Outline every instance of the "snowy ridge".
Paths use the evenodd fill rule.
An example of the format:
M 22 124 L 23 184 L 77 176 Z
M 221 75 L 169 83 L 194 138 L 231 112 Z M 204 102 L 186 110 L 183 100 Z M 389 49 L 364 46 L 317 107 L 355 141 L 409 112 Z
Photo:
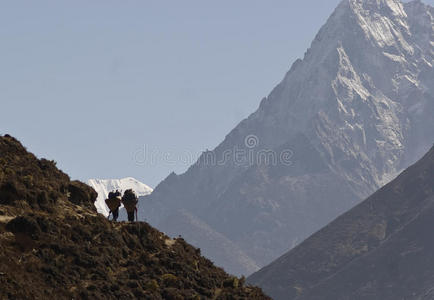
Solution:
M 108 193 L 113 190 L 117 189 L 123 192 L 128 189 L 133 189 L 138 196 L 144 196 L 148 195 L 152 193 L 153 189 L 145 184 L 131 177 L 128 177 L 120 179 L 88 179 L 87 184 L 94 188 L 98 195 L 95 205 L 99 213 L 108 216 L 109 210 L 105 203 L 105 199 L 108 197 Z

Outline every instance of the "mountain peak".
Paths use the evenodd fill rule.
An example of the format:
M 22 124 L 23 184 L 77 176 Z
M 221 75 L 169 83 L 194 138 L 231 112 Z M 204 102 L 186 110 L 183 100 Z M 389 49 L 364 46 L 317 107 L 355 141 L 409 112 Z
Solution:
M 337 16 L 341 19 L 338 23 L 338 30 L 346 32 L 345 38 L 355 38 L 355 34 L 359 35 L 359 29 L 367 41 L 373 42 L 373 44 L 382 48 L 395 47 L 412 54 L 413 50 L 406 39 L 410 34 L 409 27 L 407 20 L 407 14 L 401 1 L 397 0 L 343 0 L 332 16 Z
M 398 0 L 342 0 L 336 9 L 337 12 L 348 10 L 348 9 L 356 13 L 361 14 L 385 14 L 385 13 L 397 16 L 405 17 L 406 13 L 404 7 L 405 4 Z M 422 3 L 418 0 L 412 1 Z
M 375 10 L 379 10 L 388 9 L 392 12 L 397 15 L 405 15 L 405 11 L 403 9 L 403 5 L 401 1 L 397 0 L 344 0 L 349 2 L 351 5 L 356 6 L 363 7 L 372 11 Z
M 186 173 L 161 183 L 147 199 L 146 218 L 157 225 L 163 223 L 181 207 L 233 242 L 259 266 L 277 257 L 394 178 L 397 174 L 419 158 L 434 139 L 433 64 L 433 32 L 431 8 L 421 6 L 419 2 L 408 4 L 392 0 L 346 0 L 341 2 L 316 36 L 302 60 L 297 60 L 283 79 L 261 103 L 258 109 L 234 129 L 214 151 L 230 161 L 223 165 L 189 169 Z M 243 163 L 242 169 L 234 157 L 224 157 L 225 153 L 246 144 L 246 138 L 253 135 L 258 142 L 250 154 L 254 157 L 264 152 L 280 155 L 284 150 L 291 153 L 291 164 Z M 184 235 L 180 226 L 171 222 L 171 232 Z M 198 233 L 194 238 L 199 246 L 207 243 Z M 232 256 L 221 263 L 225 267 L 230 267 Z

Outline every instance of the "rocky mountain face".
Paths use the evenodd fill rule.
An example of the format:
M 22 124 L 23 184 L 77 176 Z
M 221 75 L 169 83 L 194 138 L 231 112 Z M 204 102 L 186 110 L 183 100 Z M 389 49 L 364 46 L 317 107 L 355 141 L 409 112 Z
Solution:
M 0 299 L 7 299 L 270 299 L 257 288 L 245 285 L 244 280 L 229 275 L 200 255 L 200 250 L 189 245 L 182 238 L 172 239 L 145 223 L 110 222 L 102 215 L 97 213 L 94 204 L 97 194 L 92 188 L 78 181 L 70 181 L 68 176 L 56 168 L 55 162 L 37 158 L 26 150 L 17 140 L 9 136 L 0 137 Z
M 422 159 L 406 170 L 394 180 L 382 188 L 360 204 L 334 221 L 289 252 L 248 278 L 249 282 L 260 285 L 274 299 L 307 299 L 311 300 L 370 299 L 388 300 L 401 299 L 434 299 L 434 240 L 432 228 L 434 227 L 434 147 Z
M 151 223 L 176 236 L 180 234 L 200 248 L 221 267 L 234 274 L 247 274 L 275 259 L 388 182 L 426 152 L 434 139 L 434 53 L 433 8 L 418 1 L 403 4 L 397 0 L 343 0 L 319 32 L 302 60 L 297 60 L 281 82 L 260 104 L 259 108 L 227 135 L 223 142 L 213 151 L 204 152 L 200 159 L 182 175 L 172 174 L 159 184 L 151 195 L 146 198 L 146 217 Z M 213 248 L 216 240 L 210 236 L 224 237 L 238 254 L 234 255 L 224 246 Z M 185 215 L 195 220 L 186 227 Z
M 114 190 L 118 190 L 123 192 L 128 189 L 133 189 L 138 197 L 142 197 L 150 194 L 153 190 L 152 188 L 134 178 L 130 177 L 119 179 L 89 179 L 86 183 L 90 186 L 99 194 L 95 202 L 95 206 L 98 212 L 106 216 L 110 215 L 109 214 L 109 209 L 105 203 L 109 192 Z M 141 201 L 140 200 L 138 207 L 139 210 Z

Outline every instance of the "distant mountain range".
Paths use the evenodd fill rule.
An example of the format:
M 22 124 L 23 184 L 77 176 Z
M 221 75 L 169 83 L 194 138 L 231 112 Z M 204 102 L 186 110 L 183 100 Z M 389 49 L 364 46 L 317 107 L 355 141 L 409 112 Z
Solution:
M 87 184 L 94 188 L 98 195 L 97 199 L 95 203 L 95 208 L 96 206 L 98 212 L 106 216 L 110 215 L 109 214 L 109 210 L 105 203 L 105 199 L 107 199 L 109 192 L 115 190 L 119 190 L 123 192 L 128 189 L 133 189 L 138 196 L 144 196 L 148 195 L 152 193 L 153 189 L 141 182 L 131 177 L 119 179 L 88 179 Z
M 212 151 L 204 152 L 196 164 L 180 175 L 172 174 L 157 186 L 152 194 L 144 198 L 146 210 L 141 214 L 155 226 L 175 236 L 181 235 L 198 247 L 218 265 L 235 274 L 248 274 L 269 263 L 296 245 L 387 183 L 403 170 L 416 161 L 430 148 L 434 139 L 434 57 L 433 8 L 418 1 L 403 3 L 397 0 L 343 0 L 316 36 L 303 59 L 297 60 L 281 82 L 260 104 L 258 109 L 229 133 L 221 144 Z
M 248 278 L 249 282 L 259 285 L 275 300 L 333 300 L 356 299 L 363 300 L 434 299 L 434 147 L 418 162 L 409 168 L 393 181 L 382 188 L 356 207 L 340 217 L 289 252 Z

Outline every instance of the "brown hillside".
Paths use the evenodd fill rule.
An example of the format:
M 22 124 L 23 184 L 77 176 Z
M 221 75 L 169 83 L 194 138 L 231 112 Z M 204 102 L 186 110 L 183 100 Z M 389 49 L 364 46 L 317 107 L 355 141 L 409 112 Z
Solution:
M 81 182 L 71 181 L 68 176 L 56 168 L 55 162 L 37 158 L 26 150 L 16 139 L 6 135 L 0 139 L 0 299 L 46 299 L 50 298 L 85 299 L 129 299 L 133 298 L 152 299 L 268 299 L 259 288 L 244 285 L 244 280 L 230 276 L 200 255 L 200 250 L 189 245 L 181 238 L 173 240 L 145 223 L 111 223 L 97 213 L 93 205 L 96 195 L 94 190 Z

